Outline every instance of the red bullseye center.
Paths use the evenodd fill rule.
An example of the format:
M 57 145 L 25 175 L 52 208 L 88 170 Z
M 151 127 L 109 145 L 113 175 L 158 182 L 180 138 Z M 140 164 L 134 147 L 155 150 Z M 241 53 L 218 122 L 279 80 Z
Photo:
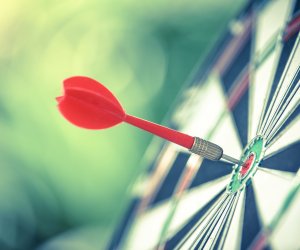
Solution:
M 253 164 L 255 159 L 255 155 L 254 154 L 250 154 L 242 166 L 241 171 L 240 169 L 240 174 L 243 176 L 245 176 Z

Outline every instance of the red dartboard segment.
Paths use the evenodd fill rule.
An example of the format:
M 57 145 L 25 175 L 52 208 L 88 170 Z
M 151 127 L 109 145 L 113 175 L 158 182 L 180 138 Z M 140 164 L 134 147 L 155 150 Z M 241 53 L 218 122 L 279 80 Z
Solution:
M 242 167 L 240 171 L 241 175 L 244 176 L 246 175 L 248 171 L 251 167 L 255 159 L 255 158 L 254 154 L 251 154 L 246 160 L 242 166 Z

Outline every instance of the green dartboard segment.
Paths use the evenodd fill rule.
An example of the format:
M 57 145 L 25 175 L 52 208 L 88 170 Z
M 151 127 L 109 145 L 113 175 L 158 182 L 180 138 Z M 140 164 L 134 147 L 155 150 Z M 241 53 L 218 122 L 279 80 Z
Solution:
M 265 146 L 264 138 L 261 136 L 257 136 L 248 144 L 243 153 L 240 159 L 240 163 L 235 165 L 233 171 L 232 176 L 230 182 L 227 187 L 227 191 L 231 193 L 234 193 L 244 188 L 254 175 L 262 158 L 263 158 L 264 152 L 264 144 Z

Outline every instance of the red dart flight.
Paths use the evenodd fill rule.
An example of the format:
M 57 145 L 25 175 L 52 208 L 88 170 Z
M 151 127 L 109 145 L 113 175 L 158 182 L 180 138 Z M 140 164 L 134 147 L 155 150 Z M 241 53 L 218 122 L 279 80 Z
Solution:
M 61 113 L 68 121 L 77 126 L 88 129 L 103 129 L 111 127 L 123 122 L 125 122 L 163 138 L 186 148 L 193 152 L 211 160 L 218 160 L 223 158 L 232 162 L 237 163 L 238 161 L 228 156 L 224 155 L 221 147 L 208 141 L 179 132 L 171 129 L 142 119 L 127 114 L 115 96 L 105 87 L 100 83 L 90 78 L 82 76 L 75 76 L 69 78 L 64 81 L 64 95 L 55 99 L 58 101 L 58 107 Z

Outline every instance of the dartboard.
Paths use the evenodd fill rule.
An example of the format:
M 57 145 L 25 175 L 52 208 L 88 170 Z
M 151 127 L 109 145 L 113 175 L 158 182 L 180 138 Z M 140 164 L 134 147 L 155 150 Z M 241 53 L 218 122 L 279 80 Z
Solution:
M 154 141 L 146 152 L 145 161 L 148 167 L 139 177 L 132 189 L 132 201 L 119 224 L 108 247 L 110 249 L 294 249 L 300 249 L 300 169 L 300 118 L 299 113 L 300 87 L 300 15 L 299 11 L 300 1 L 277 0 L 249 2 L 237 17 L 230 22 L 227 29 L 201 67 L 197 69 L 191 81 L 185 87 L 168 120 L 170 126 L 186 133 L 204 138 L 221 146 L 227 154 L 241 160 L 239 164 L 234 164 L 224 161 L 211 161 L 192 154 L 169 142 Z

